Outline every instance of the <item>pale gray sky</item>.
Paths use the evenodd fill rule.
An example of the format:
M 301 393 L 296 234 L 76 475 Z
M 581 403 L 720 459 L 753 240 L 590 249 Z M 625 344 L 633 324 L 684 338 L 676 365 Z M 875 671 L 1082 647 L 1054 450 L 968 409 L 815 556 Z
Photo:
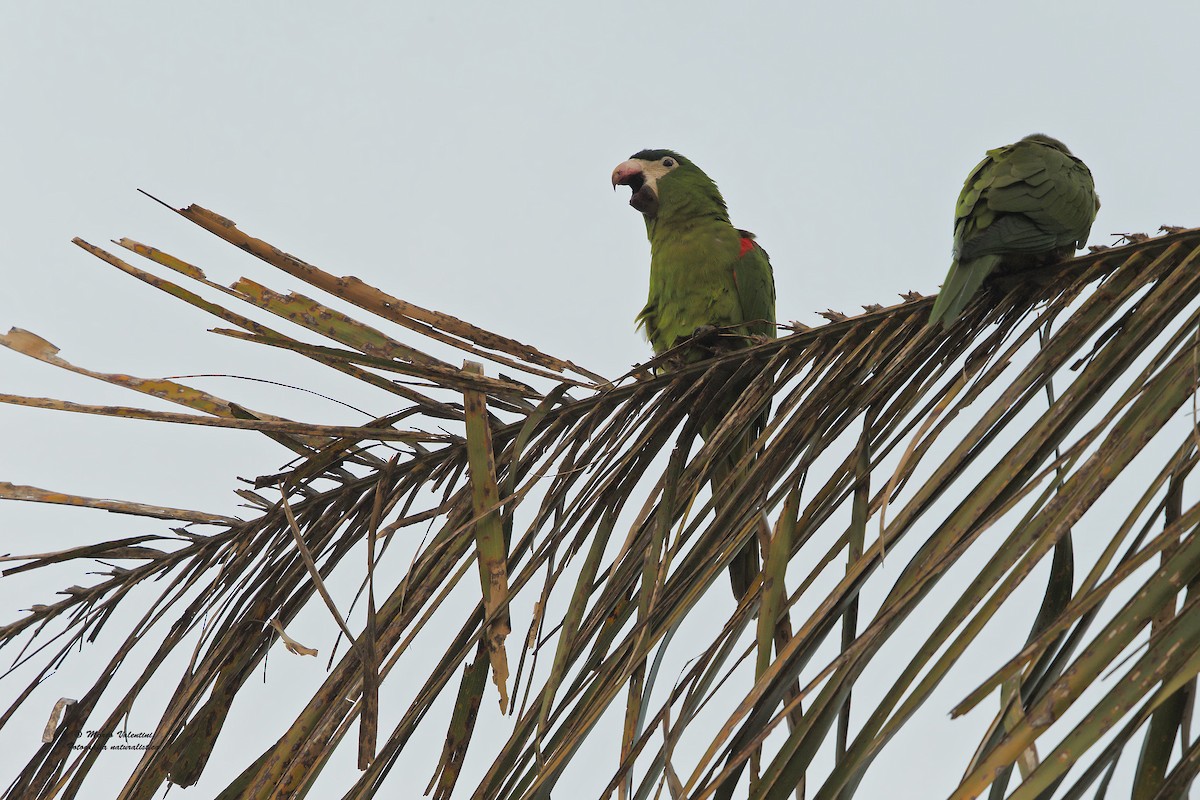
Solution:
M 735 224 L 755 231 L 775 264 L 780 319 L 816 324 L 815 310 L 894 302 L 903 290 L 935 291 L 948 265 L 952 208 L 963 178 L 986 150 L 1036 130 L 1061 138 L 1091 166 L 1103 204 L 1091 242 L 1110 243 L 1109 233 L 1200 223 L 1194 171 L 1197 4 L 1183 2 L 835 3 L 488 3 L 428 4 L 282 2 L 177 4 L 113 1 L 0 5 L 0 165 L 1 328 L 27 327 L 61 347 L 63 358 L 93 369 L 147 376 L 218 373 L 267 377 L 347 399 L 375 414 L 395 404 L 302 359 L 204 333 L 217 321 L 107 267 L 69 243 L 77 235 L 98 244 L 127 235 L 197 263 L 223 283 L 246 274 L 281 290 L 305 288 L 192 226 L 136 192 L 140 187 L 179 207 L 194 202 L 236 220 L 241 228 L 336 274 L 353 274 L 410 301 L 448 312 L 614 376 L 648 355 L 631 322 L 645 299 L 648 251 L 641 219 L 609 185 L 610 168 L 643 147 L 671 147 L 691 157 L 722 186 Z M 275 444 L 253 434 L 189 429 L 4 406 L 0 480 L 92 495 L 238 514 L 234 477 L 269 473 L 287 459 Z M 94 512 L 0 503 L 1 551 L 39 551 L 166 527 Z M 1 351 L 0 392 L 174 409 Z M 360 415 L 295 391 L 218 378 L 187 381 L 249 406 L 309 421 L 359 423 Z M 25 716 L 0 734 L 6 764 L 25 762 L 52 701 L 87 684 L 62 675 Z M 11 580 L 0 588 L 4 620 L 61 587 Z M 957 763 L 934 788 L 888 786 L 892 797 L 936 797 L 959 775 Z M 973 741 L 935 714 L 929 736 L 969 751 Z M 259 751 L 268 735 L 239 728 L 228 753 Z M 897 744 L 891 765 L 920 761 L 928 751 Z M 272 680 L 263 692 L 284 699 L 295 689 Z M 0 702 L 19 689 L 6 679 Z M 62 586 L 87 579 L 67 571 Z

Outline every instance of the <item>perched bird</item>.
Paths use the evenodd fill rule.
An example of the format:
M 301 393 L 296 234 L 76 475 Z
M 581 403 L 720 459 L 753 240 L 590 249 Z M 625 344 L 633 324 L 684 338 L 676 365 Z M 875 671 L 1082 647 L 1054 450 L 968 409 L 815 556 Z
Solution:
M 712 327 L 734 329 L 717 336 L 716 349 L 733 349 L 746 346 L 753 337 L 775 337 L 775 289 L 767 253 L 755 241 L 753 235 L 730 224 L 726 205 L 715 183 L 694 163 L 670 150 L 643 150 L 613 169 L 611 184 L 631 187 L 630 205 L 643 214 L 651 249 L 649 298 L 637 319 L 657 355 Z M 683 359 L 689 362 L 710 354 L 698 346 Z
M 675 365 L 685 364 L 776 336 L 774 279 L 768 257 L 753 235 L 731 225 L 725 202 L 715 183 L 693 162 L 670 150 L 642 150 L 617 166 L 612 173 L 612 185 L 631 187 L 630 205 L 643 214 L 651 250 L 649 297 L 637 320 L 657 355 L 683 344 Z M 752 540 L 729 566 L 736 596 L 741 597 L 758 571 L 757 542 Z M 759 431 L 750 430 L 714 480 L 714 488 L 732 471 Z M 722 411 L 700 425 L 700 434 L 706 438 L 715 429 Z M 718 403 L 728 409 L 737 395 Z M 765 424 L 765 415 L 752 427 L 760 429 Z
M 930 314 L 929 324 L 949 325 L 960 314 L 988 276 L 994 272 L 1025 269 L 1059 262 L 1084 246 L 1100 205 L 1089 168 L 1060 141 L 1043 134 L 1032 134 L 1015 143 L 988 151 L 986 156 L 968 176 L 957 201 L 953 245 L 953 263 Z

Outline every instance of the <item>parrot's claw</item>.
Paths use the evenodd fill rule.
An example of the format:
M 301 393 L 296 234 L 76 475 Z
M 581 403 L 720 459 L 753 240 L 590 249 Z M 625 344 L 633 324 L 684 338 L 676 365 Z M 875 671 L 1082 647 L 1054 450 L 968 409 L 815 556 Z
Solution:
M 769 342 L 774 341 L 774 338 L 763 334 L 750 334 L 749 339 L 751 343 L 755 345 L 768 343 Z
M 698 340 L 706 338 L 716 333 L 718 329 L 715 325 L 707 324 L 698 327 L 693 331 L 692 338 Z
M 911 302 L 923 299 L 924 296 L 918 292 L 910 290 L 910 291 L 898 295 L 908 302 Z
M 1161 225 L 1158 230 L 1163 233 L 1168 234 L 1176 234 L 1187 230 L 1187 228 L 1183 226 Z

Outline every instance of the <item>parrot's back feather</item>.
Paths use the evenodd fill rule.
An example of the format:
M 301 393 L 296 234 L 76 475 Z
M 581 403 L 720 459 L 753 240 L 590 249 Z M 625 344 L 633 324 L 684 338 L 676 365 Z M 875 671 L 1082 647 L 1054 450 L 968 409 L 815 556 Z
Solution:
M 998 255 L 1008 252 L 1039 252 L 1056 249 L 1060 246 L 1060 238 L 1040 227 L 1024 216 L 1011 215 L 999 218 L 974 237 L 963 244 L 962 249 L 956 254 L 960 261 L 973 259 L 985 255 Z

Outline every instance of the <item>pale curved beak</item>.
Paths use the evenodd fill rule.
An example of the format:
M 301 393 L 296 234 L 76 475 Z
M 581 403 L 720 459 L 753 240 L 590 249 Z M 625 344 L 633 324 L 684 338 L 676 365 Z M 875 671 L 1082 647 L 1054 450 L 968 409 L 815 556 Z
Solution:
M 642 175 L 642 165 L 633 160 L 628 160 L 618 165 L 613 171 L 611 177 L 613 189 L 620 185 L 629 185 L 635 175 Z

